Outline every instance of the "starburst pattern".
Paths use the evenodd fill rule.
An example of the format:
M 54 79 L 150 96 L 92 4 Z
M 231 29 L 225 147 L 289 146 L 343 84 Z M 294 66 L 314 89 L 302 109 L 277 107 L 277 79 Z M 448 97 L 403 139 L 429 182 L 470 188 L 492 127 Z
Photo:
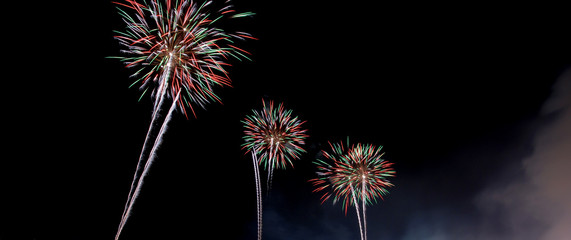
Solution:
M 127 56 L 116 57 L 125 63 L 127 68 L 134 68 L 135 72 L 130 76 L 135 79 L 132 85 L 139 84 L 142 91 L 141 98 L 151 89 L 156 108 L 163 96 L 172 99 L 179 91 L 183 92 L 176 103 L 186 116 L 188 107 L 194 114 L 193 103 L 204 108 L 207 103 L 221 100 L 214 92 L 214 88 L 218 86 L 231 86 L 231 81 L 224 67 L 231 65 L 225 61 L 231 56 L 237 59 L 248 59 L 248 52 L 233 45 L 234 39 L 256 39 L 249 34 L 242 32 L 228 33 L 216 26 L 226 19 L 246 17 L 254 14 L 249 12 L 237 13 L 228 2 L 222 7 L 213 13 L 211 5 L 216 5 L 211 1 L 206 1 L 202 4 L 192 1 L 175 1 L 167 0 L 163 3 L 157 0 L 139 2 L 132 0 L 115 3 L 131 11 L 135 11 L 133 15 L 129 15 L 126 11 L 118 7 L 119 12 L 127 26 L 125 31 L 116 31 L 116 38 L 124 48 L 121 52 Z
M 322 151 L 325 160 L 318 159 L 314 162 L 317 166 L 317 170 L 318 178 L 310 180 L 315 187 L 314 192 L 323 191 L 329 188 L 330 192 L 325 192 L 322 197 L 322 202 L 324 202 L 332 196 L 334 197 L 334 202 L 341 201 L 346 213 L 348 205 L 353 205 L 352 197 L 354 193 L 358 201 L 364 201 L 368 204 L 376 203 L 378 198 L 382 199 L 384 195 L 388 194 L 387 188 L 394 186 L 389 180 L 390 177 L 394 177 L 396 173 L 392 167 L 393 164 L 383 159 L 382 146 L 375 146 L 371 144 L 365 144 L 359 143 L 352 145 L 340 143 L 329 143 L 332 151 Z
M 305 144 L 304 140 L 308 137 L 307 130 L 302 127 L 303 121 L 299 120 L 297 116 L 292 116 L 292 110 L 287 110 L 281 103 L 275 108 L 273 101 L 263 101 L 263 107 L 261 111 L 253 110 L 252 115 L 248 115 L 242 122 L 245 128 L 244 132 L 245 134 L 244 138 L 245 142 L 241 148 L 246 149 L 246 153 L 253 151 L 257 154 L 261 164 L 267 169 L 286 168 L 287 164 L 293 166 L 292 159 L 299 159 L 300 155 L 306 151 L 300 146 Z
M 387 178 L 394 177 L 396 173 L 392 167 L 393 164 L 383 159 L 382 146 L 377 147 L 371 144 L 363 144 L 359 143 L 350 145 L 348 138 L 345 146 L 341 143 L 329 144 L 332 151 L 322 151 L 322 155 L 326 158 L 323 160 L 318 159 L 314 162 L 317 166 L 317 171 L 318 177 L 309 181 L 316 187 L 314 192 L 323 191 L 327 189 L 331 191 L 326 191 L 321 198 L 322 203 L 334 195 L 334 202 L 341 201 L 346 215 L 348 206 L 351 205 L 355 207 L 358 218 L 361 240 L 367 240 L 366 206 L 371 204 L 388 193 L 387 188 L 394 186 Z M 358 206 L 361 201 L 361 207 Z

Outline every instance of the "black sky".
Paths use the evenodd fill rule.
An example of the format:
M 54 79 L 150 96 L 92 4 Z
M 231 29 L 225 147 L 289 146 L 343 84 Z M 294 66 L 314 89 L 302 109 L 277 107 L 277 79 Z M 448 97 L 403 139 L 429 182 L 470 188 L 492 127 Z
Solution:
M 491 185 L 526 177 L 521 161 L 534 153 L 534 136 L 557 115 L 542 116 L 539 111 L 552 92 L 553 85 L 571 64 L 568 32 L 570 19 L 555 7 L 470 5 L 445 6 L 402 4 L 373 5 L 368 1 L 328 2 L 235 1 L 236 9 L 256 12 L 256 16 L 231 27 L 250 32 L 260 40 L 241 44 L 252 53 L 253 62 L 234 62 L 229 70 L 234 88 L 218 89 L 224 104 L 212 104 L 197 112 L 198 118 L 188 120 L 179 114 L 172 121 L 122 239 L 191 239 L 209 236 L 213 239 L 254 239 L 256 233 L 254 176 L 250 161 L 240 149 L 242 130 L 240 121 L 251 109 L 260 107 L 262 98 L 282 101 L 306 122 L 310 137 L 306 144 L 307 153 L 291 169 L 276 172 L 270 193 L 264 196 L 264 239 L 358 239 L 359 232 L 354 210 L 345 216 L 340 206 L 327 201 L 323 206 L 307 180 L 314 177 L 313 161 L 326 143 L 350 136 L 351 140 L 383 145 L 388 160 L 394 162 L 397 176 L 386 200 L 368 208 L 369 239 L 417 239 L 415 234 L 436 236 L 422 227 L 426 223 L 443 223 L 442 230 L 472 224 L 498 226 L 484 229 L 498 236 L 510 236 L 512 229 L 487 221 L 493 213 L 502 216 L 503 212 L 483 213 L 474 201 Z M 136 163 L 148 126 L 152 109 L 150 98 L 137 102 L 140 92 L 135 88 L 129 89 L 131 72 L 116 61 L 104 57 L 120 54 L 112 31 L 124 27 L 111 1 L 70 6 L 75 10 L 38 9 L 38 24 L 51 27 L 48 36 L 26 38 L 21 42 L 35 47 L 17 60 L 25 63 L 15 86 L 5 92 L 25 91 L 24 97 L 11 97 L 8 117 L 17 115 L 16 132 L 12 137 L 16 158 L 6 157 L 2 184 L 8 203 L 2 206 L 0 239 L 112 239 L 116 231 Z M 37 66 L 30 58 L 41 60 Z M 538 229 L 537 237 L 547 230 Z

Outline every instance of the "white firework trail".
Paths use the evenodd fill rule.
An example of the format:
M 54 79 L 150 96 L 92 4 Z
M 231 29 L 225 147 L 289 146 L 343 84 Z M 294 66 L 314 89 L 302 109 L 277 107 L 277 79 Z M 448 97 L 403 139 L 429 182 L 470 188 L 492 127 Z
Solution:
M 362 180 L 362 186 L 361 197 L 362 205 L 363 225 L 363 232 L 364 240 L 367 240 L 367 232 L 366 215 L 366 211 L 365 194 L 365 182 L 366 181 Z
M 355 206 L 357 214 L 359 226 L 361 238 L 361 240 L 364 240 L 364 236 L 363 232 L 361 219 L 359 209 L 358 203 L 356 198 L 354 189 L 351 183 L 350 184 L 351 189 L 352 193 L 352 196 Z
M 256 183 L 256 187 L 257 207 L 257 220 L 258 228 L 257 227 L 258 238 L 256 239 L 261 240 L 262 238 L 262 203 L 261 184 L 259 170 L 259 166 L 257 157 L 255 151 L 252 151 L 252 158 L 254 166 L 255 179 Z
M 180 96 L 180 89 L 172 104 L 165 118 L 157 136 L 154 143 L 148 158 L 146 162 L 141 175 L 138 180 L 137 185 L 128 202 L 128 206 L 124 212 L 118 231 L 115 237 L 115 240 L 118 240 L 126 222 L 130 215 L 135 201 L 140 193 L 143 183 L 144 177 L 147 175 L 151 165 L 156 157 L 156 151 L 158 147 L 162 142 L 162 137 L 166 131 L 173 112 L 176 107 L 176 103 Z
M 164 101 L 164 96 L 167 92 L 162 90 L 161 91 L 163 83 L 159 89 L 160 97 L 156 103 L 154 104 L 154 108 L 150 125 L 146 135 L 145 139 L 140 155 L 130 188 L 127 200 L 122 215 L 122 219 L 120 223 L 120 229 L 124 225 L 125 215 L 127 211 L 129 205 L 131 201 L 135 185 L 135 184 L 140 177 L 139 174 L 141 167 L 142 160 L 146 158 L 145 153 L 146 153 L 147 145 L 150 139 L 150 136 L 154 129 L 155 122 L 158 118 L 162 105 Z M 167 82 L 170 76 L 170 65 L 167 65 L 166 75 L 161 82 Z M 173 101 L 173 106 L 175 102 L 177 101 Z

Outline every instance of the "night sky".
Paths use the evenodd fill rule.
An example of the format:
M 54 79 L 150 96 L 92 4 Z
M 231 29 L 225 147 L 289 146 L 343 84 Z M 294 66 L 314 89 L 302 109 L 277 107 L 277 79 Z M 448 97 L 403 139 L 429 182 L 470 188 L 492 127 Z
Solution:
M 252 161 L 241 149 L 243 130 L 240 120 L 266 98 L 282 102 L 304 121 L 308 129 L 307 152 L 291 168 L 274 172 L 272 190 L 264 190 L 263 240 L 300 239 L 360 239 L 355 210 L 344 214 L 341 205 L 328 200 L 323 205 L 308 180 L 316 176 L 313 162 L 328 142 L 350 137 L 351 141 L 384 145 L 385 159 L 395 163 L 397 174 L 385 200 L 367 208 L 368 239 L 529 239 L 556 240 L 571 237 L 571 174 L 571 39 L 568 35 L 571 17 L 552 8 L 529 6 L 377 4 L 369 1 L 332 2 L 328 1 L 235 1 L 236 10 L 256 12 L 254 18 L 242 19 L 231 27 L 251 33 L 260 40 L 239 43 L 252 54 L 252 62 L 231 61 L 230 74 L 234 87 L 216 89 L 224 104 L 213 103 L 197 111 L 197 118 L 187 119 L 179 113 L 173 118 L 121 239 L 256 239 L 256 199 Z M 36 23 L 50 27 L 49 33 L 27 32 L 21 43 L 32 47 L 14 62 L 27 62 L 4 92 L 24 92 L 6 102 L 14 124 L 8 125 L 11 152 L 2 161 L 2 199 L 8 199 L 1 212 L 0 239 L 114 239 L 136 164 L 151 119 L 152 103 L 148 96 L 137 103 L 140 93 L 136 87 L 129 88 L 131 71 L 118 61 L 104 57 L 119 55 L 120 48 L 111 31 L 125 27 L 110 0 L 69 6 L 39 6 Z

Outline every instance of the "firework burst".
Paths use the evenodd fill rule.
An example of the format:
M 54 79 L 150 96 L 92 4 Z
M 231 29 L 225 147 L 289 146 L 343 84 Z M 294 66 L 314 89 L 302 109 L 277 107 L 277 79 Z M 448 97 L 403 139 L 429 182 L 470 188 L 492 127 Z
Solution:
M 258 239 L 261 239 L 262 212 L 261 189 L 259 169 L 259 165 L 264 165 L 264 168 L 268 170 L 268 189 L 270 188 L 273 170 L 277 168 L 281 168 L 285 169 L 287 165 L 293 166 L 292 160 L 297 159 L 306 151 L 300 146 L 305 144 L 304 140 L 309 136 L 306 133 L 307 130 L 302 128 L 303 121 L 300 121 L 297 116 L 292 116 L 292 110 L 286 110 L 281 103 L 275 108 L 273 101 L 263 101 L 263 106 L 261 111 L 253 110 L 251 115 L 247 115 L 243 122 L 245 129 L 243 138 L 245 142 L 242 146 L 246 153 L 251 153 L 255 171 L 258 221 Z
M 119 12 L 127 26 L 124 32 L 116 31 L 116 38 L 124 48 L 121 52 L 127 56 L 118 57 L 127 67 L 136 69 L 131 77 L 135 79 L 132 85 L 139 84 L 142 91 L 141 97 L 151 89 L 156 109 L 164 95 L 173 98 L 180 91 L 182 96 L 175 102 L 186 116 L 188 107 L 194 115 L 193 103 L 204 108 L 207 103 L 221 100 L 212 90 L 217 86 L 231 86 L 231 81 L 224 67 L 230 65 L 225 61 L 230 57 L 248 59 L 249 53 L 233 45 L 235 39 L 256 39 L 249 34 L 244 32 L 228 33 L 215 26 L 226 19 L 245 17 L 254 13 L 237 13 L 228 3 L 212 14 L 208 6 L 213 5 L 213 1 L 206 1 L 200 5 L 196 2 L 190 1 L 176 1 L 166 0 L 164 4 L 156 0 L 142 3 L 132 0 L 125 0 L 125 3 L 116 3 L 134 13 L 133 17 L 124 10 L 118 7 Z
M 370 205 L 377 202 L 378 197 L 382 199 L 384 195 L 388 194 L 387 188 L 394 186 L 388 179 L 395 176 L 396 171 L 391 167 L 393 164 L 383 159 L 382 146 L 376 146 L 369 144 L 363 144 L 359 143 L 350 145 L 348 140 L 345 146 L 343 143 L 329 143 L 332 151 L 322 151 L 325 160 L 318 159 L 314 162 L 318 167 L 317 173 L 318 177 L 309 181 L 316 187 L 314 193 L 328 189 L 321 197 L 322 203 L 332 196 L 334 197 L 334 202 L 341 201 L 346 212 L 349 205 L 356 207 L 362 239 L 366 239 L 366 205 Z M 359 211 L 359 201 L 362 205 L 361 207 L 362 215 Z M 361 224 L 361 214 L 363 218 L 363 222 Z
M 142 91 L 140 99 L 150 90 L 154 104 L 152 118 L 139 159 L 120 224 L 115 239 L 118 239 L 142 186 L 143 181 L 155 157 L 155 153 L 161 142 L 173 112 L 177 107 L 188 119 L 188 108 L 196 118 L 193 104 L 204 108 L 207 103 L 214 101 L 222 102 L 214 92 L 214 87 L 231 86 L 231 81 L 224 67 L 231 65 L 226 62 L 231 57 L 238 59 L 248 59 L 249 53 L 235 46 L 233 40 L 256 39 L 249 34 L 243 32 L 227 33 L 217 25 L 228 19 L 239 18 L 254 15 L 249 12 L 239 13 L 234 10 L 228 1 L 214 11 L 214 1 L 197 2 L 184 0 L 176 1 L 166 0 L 162 1 L 156 0 L 144 1 L 126 0 L 122 2 L 116 2 L 118 11 L 126 25 L 126 31 L 115 31 L 115 37 L 123 48 L 121 52 L 126 56 L 114 57 L 125 63 L 127 68 L 133 68 L 134 72 L 130 77 L 135 79 L 131 86 L 139 84 Z M 149 153 L 147 153 L 147 146 L 159 120 L 163 106 L 166 101 L 172 102 L 153 143 Z M 143 159 L 147 159 L 143 167 Z
M 282 103 L 275 107 L 273 101 L 263 101 L 263 107 L 261 111 L 252 110 L 253 115 L 248 115 L 242 122 L 247 130 L 244 130 L 245 135 L 243 138 L 245 141 L 241 148 L 246 149 L 246 154 L 253 150 L 259 157 L 260 161 L 264 166 L 264 168 L 269 170 L 279 168 L 285 169 L 287 165 L 293 166 L 292 160 L 300 158 L 300 155 L 306 151 L 300 146 L 305 144 L 304 139 L 308 137 L 305 130 L 301 126 L 304 122 L 300 121 L 297 116 L 292 116 L 292 110 L 285 110 Z

